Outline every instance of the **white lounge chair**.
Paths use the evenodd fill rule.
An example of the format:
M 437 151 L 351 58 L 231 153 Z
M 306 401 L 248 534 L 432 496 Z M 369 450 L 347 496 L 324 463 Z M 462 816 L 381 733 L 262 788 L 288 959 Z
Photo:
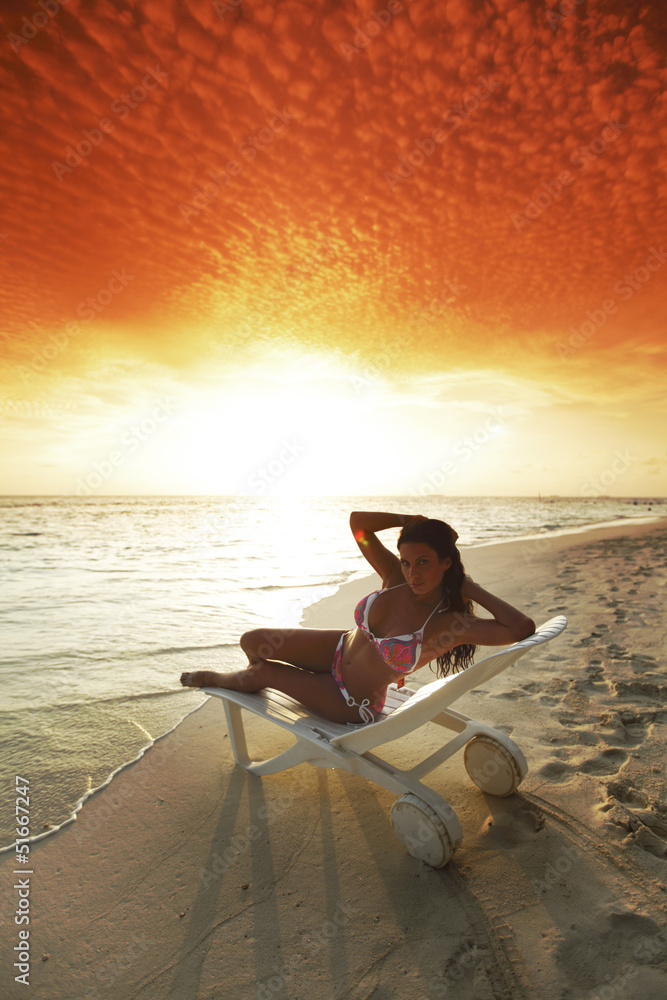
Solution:
M 286 695 L 270 689 L 254 694 L 207 687 L 204 692 L 223 699 L 234 760 L 253 774 L 262 776 L 278 772 L 304 762 L 323 767 L 338 768 L 363 776 L 400 795 L 391 808 L 393 830 L 409 854 L 436 868 L 444 866 L 462 840 L 462 830 L 453 810 L 442 796 L 419 780 L 464 746 L 464 764 L 471 779 L 482 791 L 504 797 L 516 790 L 528 770 L 522 751 L 506 734 L 449 708 L 463 694 L 483 684 L 533 648 L 559 635 L 567 626 L 567 619 L 560 615 L 542 625 L 530 637 L 502 649 L 467 668 L 464 672 L 430 683 L 415 691 L 390 685 L 385 708 L 374 723 L 359 725 L 336 724 L 314 714 Z M 413 768 L 403 771 L 371 752 L 381 745 L 407 735 L 430 721 L 456 733 L 441 747 Z M 295 744 L 271 759 L 254 763 L 248 754 L 241 710 L 246 709 L 290 731 L 296 739 Z

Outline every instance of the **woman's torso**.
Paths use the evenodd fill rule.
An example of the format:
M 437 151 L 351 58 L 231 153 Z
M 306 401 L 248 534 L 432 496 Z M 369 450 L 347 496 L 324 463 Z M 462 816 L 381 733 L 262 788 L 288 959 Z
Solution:
M 428 654 L 427 643 L 445 627 L 450 615 L 446 608 L 446 602 L 434 607 L 412 600 L 407 584 L 387 588 L 369 595 L 360 602 L 355 612 L 357 626 L 348 633 L 344 644 L 341 670 L 343 681 L 354 696 L 376 697 L 385 691 L 388 684 L 402 679 L 432 659 Z

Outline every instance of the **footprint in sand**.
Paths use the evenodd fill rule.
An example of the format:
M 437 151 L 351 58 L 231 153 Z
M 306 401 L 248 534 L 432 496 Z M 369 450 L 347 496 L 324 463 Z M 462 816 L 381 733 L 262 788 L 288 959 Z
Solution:
M 582 773 L 597 775 L 616 774 L 628 759 L 628 754 L 619 749 L 610 749 L 601 752 L 599 755 L 584 762 L 577 767 L 577 770 Z
M 564 782 L 575 775 L 575 769 L 570 765 L 562 761 L 551 761 L 540 768 L 536 773 L 546 780 L 555 783 L 559 783 Z
M 495 814 L 487 819 L 482 828 L 482 835 L 489 838 L 496 847 L 508 849 L 514 848 L 520 844 L 532 841 L 535 837 L 545 826 L 545 816 L 538 807 L 524 801 L 520 805 L 509 808 L 505 811 L 500 805 Z
M 646 654 L 631 654 L 630 656 L 631 666 L 634 673 L 653 673 L 657 665 L 656 657 Z
M 653 702 L 662 705 L 667 699 L 667 685 L 663 685 L 643 680 L 643 681 L 636 680 L 629 682 L 618 681 L 614 683 L 614 696 L 625 699 L 648 698 Z
M 595 746 L 600 742 L 600 738 L 591 728 L 591 723 L 588 719 L 579 725 L 577 715 L 565 716 L 567 715 L 560 715 L 557 720 L 566 731 L 562 737 L 553 738 L 552 742 L 557 742 L 562 745 L 580 745 Z
M 579 773 L 588 774 L 594 776 L 616 774 L 627 760 L 629 756 L 624 751 L 616 749 L 604 750 L 594 757 L 584 760 L 577 764 L 570 764 L 560 760 L 551 761 L 544 765 L 536 773 L 546 780 L 555 783 L 561 783 L 573 778 Z
M 621 1000 L 625 997 L 643 997 L 648 1000 L 664 995 L 662 979 L 656 989 L 638 989 L 636 980 L 626 974 L 628 970 L 636 976 L 641 968 L 661 960 L 664 942 L 660 926 L 652 917 L 625 908 L 620 900 L 603 907 L 584 906 L 577 922 L 570 927 L 555 946 L 556 958 L 571 988 L 560 996 L 593 997 L 607 997 Z M 582 989 L 582 977 L 587 987 Z
M 607 784 L 608 799 L 598 808 L 605 816 L 608 827 L 627 833 L 621 843 L 626 847 L 637 846 L 656 857 L 663 859 L 667 856 L 667 810 L 662 802 L 650 802 L 647 795 L 624 782 L 620 781 Z
M 582 639 L 577 642 L 576 645 L 587 646 L 596 644 L 596 640 L 604 637 L 602 632 L 592 631 L 589 636 Z
M 635 746 L 643 742 L 646 738 L 646 729 L 652 720 L 652 712 L 645 719 L 640 715 L 624 711 L 622 712 L 610 712 L 600 716 L 600 728 L 612 730 L 608 733 L 602 732 L 602 739 L 609 744 L 619 744 Z
M 606 789 L 609 797 L 613 797 L 623 804 L 634 806 L 646 807 L 648 804 L 648 797 L 644 792 L 634 788 L 625 781 L 616 781 L 607 783 Z
M 544 693 L 539 696 L 539 702 L 549 705 L 554 705 L 561 702 L 569 686 L 569 682 L 562 678 L 553 678 L 545 688 Z

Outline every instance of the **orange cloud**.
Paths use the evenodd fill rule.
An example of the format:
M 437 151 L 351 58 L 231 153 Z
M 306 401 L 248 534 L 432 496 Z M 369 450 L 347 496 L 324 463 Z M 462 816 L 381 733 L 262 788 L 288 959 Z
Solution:
M 219 4 L 190 0 L 177 16 L 171 6 L 145 0 L 122 12 L 111 3 L 70 1 L 33 33 L 38 8 L 0 14 L 6 49 L 2 152 L 5 217 L 2 228 L 7 280 L 2 302 L 6 354 L 19 364 L 107 287 L 115 269 L 136 276 L 80 336 L 101 348 L 106 337 L 126 337 L 133 349 L 183 365 L 213 338 L 234 340 L 241 317 L 260 335 L 315 345 L 335 341 L 344 350 L 400 343 L 416 314 L 424 314 L 417 349 L 404 359 L 415 366 L 446 355 L 462 362 L 478 358 L 548 370 L 563 345 L 611 300 L 618 306 L 578 349 L 577 359 L 637 341 L 660 346 L 666 269 L 647 270 L 646 260 L 659 260 L 665 229 L 665 185 L 661 156 L 666 126 L 663 100 L 667 72 L 653 11 L 588 1 L 565 16 L 555 2 L 544 8 L 507 0 L 381 3 L 345 1 L 334 8 L 295 2 Z M 306 263 L 324 240 L 331 251 L 314 270 Z

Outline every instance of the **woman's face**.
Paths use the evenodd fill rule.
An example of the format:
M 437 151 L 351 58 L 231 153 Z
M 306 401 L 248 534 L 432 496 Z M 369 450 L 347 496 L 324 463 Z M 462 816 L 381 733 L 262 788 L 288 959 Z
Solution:
M 403 575 L 406 581 L 416 595 L 425 596 L 435 589 L 439 593 L 443 575 L 451 565 L 451 558 L 440 559 L 436 551 L 426 543 L 404 543 L 400 546 L 399 553 Z

